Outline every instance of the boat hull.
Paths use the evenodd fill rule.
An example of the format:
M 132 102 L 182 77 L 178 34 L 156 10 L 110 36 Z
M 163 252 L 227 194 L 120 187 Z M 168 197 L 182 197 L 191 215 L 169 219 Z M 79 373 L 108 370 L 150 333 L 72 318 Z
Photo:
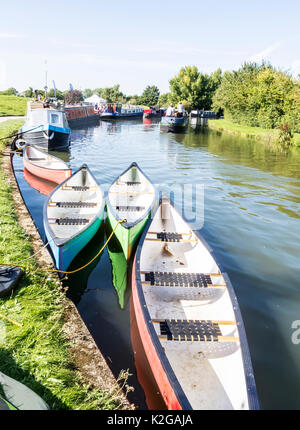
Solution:
M 150 215 L 150 212 L 147 216 L 138 223 L 131 227 L 127 229 L 126 225 L 120 224 L 116 227 L 115 234 L 122 248 L 124 255 L 127 260 L 131 257 L 134 246 L 137 240 L 142 233 L 148 219 Z M 107 213 L 110 225 L 113 231 L 117 224 L 117 221 L 110 209 L 107 205 Z
M 100 114 L 100 119 L 103 120 L 110 120 L 127 119 L 131 119 L 142 118 L 143 116 L 143 112 L 139 112 L 137 113 L 131 113 L 125 114 L 115 113 L 117 114 L 111 113 L 107 114 L 105 113 Z
M 161 118 L 161 114 L 160 112 L 156 113 L 152 112 L 151 113 L 147 112 L 144 112 L 143 117 L 144 119 L 157 118 Z
M 99 123 L 99 113 L 96 113 L 93 106 L 66 106 L 65 108 L 65 112 L 68 123 L 71 128 L 75 128 L 81 126 L 92 124 L 96 124 Z
M 132 275 L 132 296 L 133 310 L 136 318 L 137 326 L 144 351 L 157 385 L 166 405 L 169 410 L 183 410 L 179 400 L 179 396 L 175 391 L 169 378 L 166 370 L 160 358 L 155 345 L 154 340 L 149 331 L 149 326 L 146 322 L 147 318 L 150 319 L 148 312 L 142 302 L 137 285 L 135 273 L 136 273 L 136 261 L 134 260 Z
M 179 118 L 175 117 L 162 117 L 161 121 L 160 126 L 161 131 L 166 132 L 180 133 L 186 131 L 188 123 L 188 117 L 183 117 Z
M 44 225 L 46 236 L 50 246 L 55 262 L 57 269 L 64 271 L 66 271 L 73 260 L 76 256 L 88 243 L 94 236 L 98 230 L 103 220 L 104 208 L 99 217 L 85 230 L 67 242 L 61 245 L 57 245 L 53 240 L 50 233 L 48 225 L 45 221 L 45 216 L 44 219 Z
M 161 206 L 160 211 L 155 214 L 152 222 L 145 229 L 136 251 L 132 273 L 132 300 L 139 333 L 147 360 L 158 388 L 167 408 L 171 410 L 210 409 L 258 409 L 259 407 L 250 355 L 242 319 L 236 297 L 228 277 L 217 263 L 213 252 L 206 244 L 202 237 L 196 235 L 189 241 L 197 245 L 188 245 L 189 240 L 182 240 L 186 244 L 172 247 L 173 254 L 167 257 L 161 257 L 165 252 L 165 247 L 155 249 L 157 241 L 153 236 L 163 231 L 181 231 L 180 235 L 193 234 L 186 223 L 173 213 L 172 221 L 168 224 L 169 216 L 166 207 Z M 222 334 L 209 345 L 206 334 L 203 339 L 197 337 L 202 343 L 197 344 L 197 338 L 188 339 L 186 335 L 171 333 L 172 339 L 164 336 L 163 327 L 156 324 L 166 320 L 180 324 L 205 320 L 211 320 L 215 324 L 236 328 Z M 195 292 L 195 285 L 189 285 L 170 277 L 174 272 L 178 277 L 180 273 L 173 261 L 179 257 L 186 258 L 184 263 L 189 271 L 181 273 L 195 275 L 199 266 L 199 273 L 210 273 L 213 278 L 210 282 L 216 288 L 215 299 L 212 299 L 212 295 L 206 296 L 206 292 Z M 226 348 L 218 341 L 235 342 L 227 344 Z M 146 277 L 146 274 L 153 276 L 159 276 L 154 280 Z M 159 222 L 162 213 L 164 213 L 164 222 Z M 159 238 L 162 242 L 169 239 Z M 167 342 L 177 341 L 173 345 Z M 219 315 L 220 321 L 214 320 Z M 193 248 L 196 252 L 192 256 Z M 205 303 L 208 297 L 210 302 Z M 186 294 L 192 294 L 191 298 Z M 194 382 L 190 384 L 192 377 Z
M 23 159 L 24 166 L 28 171 L 34 175 L 49 181 L 59 184 L 72 175 L 72 170 L 70 169 L 67 170 L 51 169 L 44 168 L 31 163 L 27 159 Z
M 52 129 L 51 126 L 49 128 L 40 131 L 24 132 L 21 131 L 21 136 L 27 144 L 36 146 L 37 148 L 42 149 L 50 150 L 63 149 L 68 148 L 70 141 L 70 132 L 62 132 L 56 129 Z

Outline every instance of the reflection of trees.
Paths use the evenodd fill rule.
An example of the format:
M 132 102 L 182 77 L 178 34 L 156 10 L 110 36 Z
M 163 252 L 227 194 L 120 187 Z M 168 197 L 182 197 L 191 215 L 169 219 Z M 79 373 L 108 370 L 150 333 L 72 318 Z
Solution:
M 173 137 L 177 142 L 182 144 L 186 147 L 196 148 L 207 147 L 208 151 L 222 157 L 225 163 L 239 164 L 275 174 L 293 178 L 300 179 L 300 171 L 299 167 L 300 161 L 300 148 L 283 149 L 275 145 L 249 139 L 239 136 L 204 129 L 196 133 L 191 133 L 184 135 Z

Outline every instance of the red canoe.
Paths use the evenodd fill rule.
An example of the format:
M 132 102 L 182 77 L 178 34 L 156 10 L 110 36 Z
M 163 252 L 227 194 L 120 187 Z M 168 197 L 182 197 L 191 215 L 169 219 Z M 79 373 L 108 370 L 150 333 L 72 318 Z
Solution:
M 168 409 L 172 410 L 239 409 L 258 409 L 258 403 L 255 382 L 244 327 L 236 297 L 229 279 L 220 269 L 211 250 L 206 246 L 204 240 L 195 234 L 167 199 L 162 201 L 151 222 L 146 228 L 137 249 L 132 274 L 132 297 L 134 312 L 139 333 L 147 359 L 161 395 Z M 139 381 L 143 386 L 143 375 Z
M 55 183 L 59 184 L 63 181 L 68 178 L 72 175 L 72 171 L 65 162 L 58 158 L 51 155 L 32 146 L 27 146 L 23 153 L 23 159 L 24 167 L 31 173 L 39 177 Z

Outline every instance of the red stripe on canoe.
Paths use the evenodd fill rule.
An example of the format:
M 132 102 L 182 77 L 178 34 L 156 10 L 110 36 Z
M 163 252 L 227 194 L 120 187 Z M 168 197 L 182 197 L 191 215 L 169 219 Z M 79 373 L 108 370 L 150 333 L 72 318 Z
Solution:
M 171 410 L 183 410 L 172 387 L 155 348 L 145 320 L 138 293 L 138 288 L 135 277 L 135 258 L 132 273 L 132 293 L 134 309 L 138 328 L 143 345 L 144 350 L 156 381 L 160 391 L 168 409 Z

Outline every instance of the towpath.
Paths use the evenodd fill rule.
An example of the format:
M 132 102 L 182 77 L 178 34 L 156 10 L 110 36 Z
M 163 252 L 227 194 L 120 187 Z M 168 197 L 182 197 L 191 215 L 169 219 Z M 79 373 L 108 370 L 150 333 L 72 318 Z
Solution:
M 0 123 L 5 121 L 8 120 L 15 120 L 22 119 L 25 117 L 23 116 L 3 116 L 5 117 L 0 117 Z

